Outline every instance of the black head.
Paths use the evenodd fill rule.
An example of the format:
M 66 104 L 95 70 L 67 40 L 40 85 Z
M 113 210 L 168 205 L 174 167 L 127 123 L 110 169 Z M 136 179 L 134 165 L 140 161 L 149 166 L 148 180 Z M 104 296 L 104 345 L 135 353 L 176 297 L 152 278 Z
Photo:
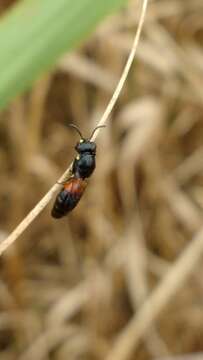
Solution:
M 83 153 L 87 152 L 95 155 L 96 153 L 96 143 L 94 142 L 89 141 L 91 140 L 85 139 L 82 138 L 76 145 L 75 148 L 77 152 L 81 154 L 82 153 Z
M 91 135 L 89 139 L 85 139 L 82 135 L 82 134 L 77 126 L 73 124 L 69 124 L 69 126 L 74 128 L 79 134 L 81 138 L 79 142 L 76 144 L 75 148 L 78 153 L 83 153 L 88 152 L 95 155 L 96 153 L 96 143 L 90 140 L 92 137 L 94 133 L 98 128 L 105 127 L 105 125 L 98 126 L 94 129 L 93 130 Z

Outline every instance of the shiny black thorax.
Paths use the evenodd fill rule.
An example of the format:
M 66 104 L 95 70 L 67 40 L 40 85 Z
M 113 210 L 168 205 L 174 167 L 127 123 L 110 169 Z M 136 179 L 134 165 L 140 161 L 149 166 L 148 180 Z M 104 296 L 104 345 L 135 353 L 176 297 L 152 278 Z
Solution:
M 76 146 L 75 148 L 78 153 L 78 154 L 74 160 L 72 169 L 72 173 L 73 173 L 75 177 L 84 179 L 90 177 L 94 170 L 96 166 L 95 158 L 96 156 L 96 145 L 95 143 L 88 140 L 82 139 Z

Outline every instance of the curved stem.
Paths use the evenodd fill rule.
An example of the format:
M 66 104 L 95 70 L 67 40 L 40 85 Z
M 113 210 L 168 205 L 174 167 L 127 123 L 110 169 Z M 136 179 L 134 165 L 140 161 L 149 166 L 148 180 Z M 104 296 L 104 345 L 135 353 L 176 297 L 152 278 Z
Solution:
M 104 125 L 108 118 L 120 94 L 126 80 L 134 58 L 135 56 L 140 37 L 141 32 L 144 22 L 148 1 L 149 0 L 143 0 L 141 15 L 139 21 L 138 26 L 130 53 L 125 66 L 122 74 L 117 86 L 105 110 L 103 115 L 97 125 L 98 129 L 97 128 L 93 135 L 92 141 L 94 141 L 98 135 L 100 128 Z M 40 213 L 46 206 L 50 201 L 56 192 L 60 189 L 60 184 L 56 183 L 48 192 L 21 222 L 6 239 L 1 242 L 0 247 L 0 255 L 11 245 L 15 242 L 15 241 L 25 230 Z M 71 165 L 68 168 L 58 181 L 56 181 L 60 183 L 66 179 L 70 173 Z

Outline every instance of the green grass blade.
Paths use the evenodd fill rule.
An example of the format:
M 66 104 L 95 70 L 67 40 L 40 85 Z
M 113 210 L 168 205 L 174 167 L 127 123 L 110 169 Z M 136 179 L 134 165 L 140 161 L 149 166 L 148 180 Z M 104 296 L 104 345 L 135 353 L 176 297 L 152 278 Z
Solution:
M 60 55 L 73 48 L 78 44 L 94 29 L 96 25 L 102 18 L 116 10 L 128 1 L 126 0 L 23 0 L 5 16 L 0 20 L 0 108 L 4 108 L 11 99 L 28 88 L 37 77 L 52 66 Z

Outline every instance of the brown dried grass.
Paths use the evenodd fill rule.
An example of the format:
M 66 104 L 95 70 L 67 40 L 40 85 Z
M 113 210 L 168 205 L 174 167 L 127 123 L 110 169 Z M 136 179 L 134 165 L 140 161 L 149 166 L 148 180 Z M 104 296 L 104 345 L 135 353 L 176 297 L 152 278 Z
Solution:
M 134 314 L 139 314 L 141 306 L 185 247 L 200 229 L 202 224 L 203 196 L 202 118 L 203 38 L 203 1 L 159 0 L 152 2 L 148 10 L 144 33 L 138 51 L 137 60 L 130 73 L 126 86 L 106 129 L 101 131 L 98 141 L 97 168 L 89 183 L 88 188 L 78 207 L 65 220 L 55 221 L 50 217 L 50 207 L 43 212 L 17 243 L 1 260 L 0 299 L 0 359 L 5 360 L 30 360 L 105 359 L 111 351 L 112 346 L 125 329 Z M 85 134 L 89 133 L 99 119 L 120 75 L 130 48 L 138 19 L 139 10 L 136 3 L 132 8 L 105 22 L 84 46 L 77 53 L 65 56 L 48 76 L 37 83 L 29 94 L 17 100 L 8 110 L 1 114 L 0 131 L 1 140 L 0 235 L 3 239 L 38 201 L 71 161 L 74 155 L 74 147 L 77 137 L 66 127 L 69 122 L 77 124 Z M 131 359 L 144 360 L 203 351 L 202 268 L 200 264 L 192 277 L 163 310 L 131 354 Z

